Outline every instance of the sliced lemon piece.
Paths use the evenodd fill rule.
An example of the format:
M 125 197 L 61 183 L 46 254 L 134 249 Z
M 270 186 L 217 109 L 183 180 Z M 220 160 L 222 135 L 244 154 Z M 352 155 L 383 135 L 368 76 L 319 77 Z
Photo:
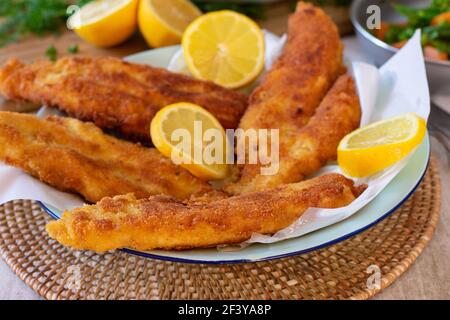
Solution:
M 263 33 L 256 23 L 244 15 L 232 11 L 224 10 L 206 14 L 200 17 L 190 24 L 183 36 L 182 45 L 186 63 L 191 73 L 197 78 L 212 81 L 225 87 L 234 89 L 242 87 L 254 81 L 264 68 L 265 60 L 265 45 Z
M 138 0 L 98 0 L 87 4 L 73 14 L 68 21 L 68 27 L 74 30 L 83 40 L 100 47 L 111 47 L 122 43 L 128 39 L 137 29 L 137 10 Z
M 345 173 L 353 177 L 365 177 L 378 172 L 394 164 L 405 157 L 422 142 L 426 131 L 426 121 L 413 113 L 408 113 L 404 115 L 380 121 L 361 128 L 349 134 L 343 138 L 338 147 L 338 161 L 339 165 Z
M 159 111 L 151 122 L 151 136 L 154 146 L 165 156 L 171 158 L 173 162 L 182 166 L 199 178 L 207 180 L 216 180 L 225 178 L 228 173 L 228 167 L 226 163 L 228 148 L 228 143 L 225 131 L 218 120 L 205 109 L 197 105 L 183 102 L 167 106 Z
M 140 29 L 149 46 L 154 47 L 159 47 L 180 44 L 183 33 L 190 23 L 203 13 L 198 8 L 188 0 L 141 0 L 138 13 L 138 21 Z

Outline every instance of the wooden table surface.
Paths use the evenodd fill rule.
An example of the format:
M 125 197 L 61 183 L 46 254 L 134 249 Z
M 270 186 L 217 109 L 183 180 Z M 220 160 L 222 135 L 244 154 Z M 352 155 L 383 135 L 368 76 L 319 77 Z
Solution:
M 391 286 L 375 297 L 375 299 L 450 299 L 450 197 L 442 196 L 442 211 L 441 218 L 433 238 L 424 252 L 407 272 L 403 275 Z M 32 61 L 39 58 L 45 58 L 45 51 L 51 44 L 56 47 L 61 56 L 67 54 L 67 49 L 70 45 L 79 44 L 80 54 L 109 55 L 121 57 L 144 50 L 149 49 L 138 34 L 121 46 L 111 49 L 99 49 L 82 42 L 72 33 L 65 33 L 61 36 L 56 37 L 32 38 L 0 49 L 0 65 L 10 58 L 16 57 L 26 61 Z M 39 299 L 39 296 L 26 286 L 7 266 L 0 258 L 0 299 Z M 438 159 L 443 195 L 450 194 L 450 177 L 449 152 L 436 139 L 432 138 L 432 150 Z M 261 23 L 263 27 L 278 34 L 285 32 L 286 28 L 286 20 L 289 10 L 285 5 L 276 5 L 267 10 L 268 19 Z

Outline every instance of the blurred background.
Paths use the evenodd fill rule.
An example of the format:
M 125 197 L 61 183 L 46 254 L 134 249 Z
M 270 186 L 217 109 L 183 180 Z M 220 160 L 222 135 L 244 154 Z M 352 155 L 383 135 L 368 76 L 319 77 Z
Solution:
M 69 5 L 76 5 L 83 6 L 93 0 L 0 0 L 0 47 L 20 41 L 30 36 L 38 36 L 42 37 L 60 35 L 66 31 L 65 22 L 68 17 L 67 9 Z M 197 7 L 204 12 L 228 9 L 240 12 L 256 20 L 264 27 L 275 33 L 282 34 L 286 29 L 286 15 L 295 9 L 297 1 L 293 0 L 282 1 L 278 0 L 234 0 L 229 1 L 211 0 L 191 0 Z M 347 34 L 352 31 L 349 15 L 349 7 L 352 0 L 313 0 L 309 1 L 324 7 L 333 18 L 339 26 L 342 34 Z

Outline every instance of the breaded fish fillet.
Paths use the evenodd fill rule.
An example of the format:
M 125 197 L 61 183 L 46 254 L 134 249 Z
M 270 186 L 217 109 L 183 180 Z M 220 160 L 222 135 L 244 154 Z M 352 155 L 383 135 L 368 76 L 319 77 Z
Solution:
M 257 88 L 251 96 L 249 106 L 240 123 L 240 129 L 279 129 L 279 170 L 277 174 L 269 176 L 261 176 L 261 164 L 247 164 L 242 167 L 240 182 L 227 186 L 226 191 L 236 194 L 269 188 L 285 183 L 297 182 L 321 167 L 328 161 L 336 157 L 336 149 L 341 138 L 359 126 L 360 108 L 352 78 L 344 75 L 327 95 L 327 92 L 343 70 L 342 63 L 342 46 L 336 26 L 330 18 L 320 9 L 310 4 L 299 2 L 296 13 L 290 17 L 289 26 L 288 43 L 282 55 L 263 79 L 261 86 Z
M 352 181 L 338 174 L 332 174 L 299 183 L 286 185 L 273 189 L 200 204 L 186 204 L 168 196 L 156 196 L 143 200 L 137 200 L 131 195 L 120 196 L 113 198 L 105 198 L 96 205 L 88 206 L 65 212 L 61 220 L 50 222 L 46 228 L 51 237 L 64 245 L 77 249 L 86 249 L 100 252 L 118 248 L 131 247 L 139 250 L 164 249 L 184 249 L 242 242 L 250 238 L 253 233 L 272 234 L 290 225 L 310 207 L 333 208 L 346 206 L 358 197 L 366 186 L 355 187 Z
M 321 103 L 316 112 L 305 126 L 294 130 L 280 129 L 279 169 L 276 175 L 260 175 L 260 165 L 245 165 L 241 173 L 241 177 L 238 183 L 229 185 L 225 188 L 229 193 L 237 194 L 270 188 L 286 183 L 298 182 L 323 167 L 328 161 L 337 159 L 337 148 L 342 138 L 346 135 L 359 127 L 361 115 L 361 110 L 354 80 L 348 75 L 343 75 L 337 81 Z
M 289 18 L 288 41 L 282 54 L 265 76 L 261 84 L 252 94 L 250 98 L 250 104 L 240 123 L 241 129 L 277 128 L 288 131 L 297 129 L 307 123 L 329 89 L 342 71 L 342 46 L 336 26 L 330 18 L 320 9 L 310 4 L 299 3 L 297 11 Z
M 247 97 L 243 94 L 226 89 L 212 83 L 198 80 L 187 76 L 148 66 L 129 63 L 113 57 L 65 57 L 54 63 L 47 61 L 39 61 L 28 65 L 12 58 L 0 71 L 0 94 L 9 99 L 21 100 L 56 107 L 79 119 L 93 122 L 103 129 L 114 129 L 125 136 L 135 140 L 150 141 L 149 129 L 151 120 L 162 107 L 177 102 L 190 102 L 200 105 L 215 115 L 225 128 L 236 128 L 247 106 Z
M 189 198 L 192 194 L 210 191 L 211 187 L 205 182 L 193 176 L 186 170 L 173 164 L 170 160 L 164 157 L 155 149 L 146 148 L 136 144 L 120 140 L 105 134 L 92 123 L 84 123 L 75 119 L 52 116 L 46 119 L 41 119 L 35 116 L 8 112 L 0 112 L 0 160 L 17 167 L 38 178 L 44 182 L 61 190 L 80 194 L 88 201 L 94 203 L 105 197 L 134 193 L 137 198 L 145 198 L 157 194 L 164 194 L 173 196 L 180 199 Z

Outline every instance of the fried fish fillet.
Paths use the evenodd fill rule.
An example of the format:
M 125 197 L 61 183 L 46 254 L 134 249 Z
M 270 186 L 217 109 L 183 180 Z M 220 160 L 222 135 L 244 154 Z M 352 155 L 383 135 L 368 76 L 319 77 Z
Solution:
M 250 104 L 240 123 L 240 129 L 279 129 L 279 170 L 277 174 L 266 176 L 261 175 L 261 164 L 247 164 L 242 167 L 240 181 L 225 188 L 228 192 L 236 194 L 269 188 L 285 183 L 297 182 L 321 167 L 328 161 L 336 157 L 336 149 L 340 139 L 359 126 L 360 108 L 353 80 L 348 76 L 342 76 L 328 93 L 328 91 L 342 71 L 342 46 L 336 26 L 322 10 L 310 4 L 299 2 L 296 13 L 290 17 L 289 26 L 288 43 L 282 55 L 263 79 L 262 83 L 250 97 Z
M 333 208 L 346 206 L 358 197 L 366 186 L 355 187 L 353 182 L 338 174 L 331 174 L 296 184 L 283 185 L 275 189 L 247 194 L 207 203 L 195 204 L 186 204 L 168 196 L 155 196 L 148 199 L 138 200 L 132 195 L 127 195 L 104 199 L 97 204 L 65 212 L 61 220 L 50 222 L 46 228 L 51 237 L 64 245 L 77 249 L 85 249 L 101 252 L 118 248 L 131 247 L 140 250 L 163 249 L 182 249 L 213 246 L 217 245 L 242 242 L 250 238 L 253 233 L 272 234 L 290 225 L 310 207 Z
M 0 94 L 9 99 L 26 101 L 56 107 L 72 116 L 81 120 L 91 121 L 103 129 L 113 129 L 134 140 L 150 141 L 149 128 L 151 120 L 162 107 L 177 102 L 190 102 L 200 105 L 215 115 L 225 128 L 236 128 L 247 106 L 247 97 L 243 94 L 226 89 L 212 83 L 198 80 L 187 76 L 148 66 L 129 63 L 113 57 L 65 57 L 54 63 L 47 61 L 39 61 L 28 65 L 12 58 L 0 71 Z
M 298 182 L 323 167 L 328 161 L 336 159 L 338 145 L 342 138 L 359 127 L 361 115 L 361 110 L 358 97 L 353 79 L 348 75 L 343 75 L 337 81 L 321 103 L 316 112 L 306 125 L 296 130 L 290 130 L 280 129 L 279 170 L 275 175 L 260 175 L 260 166 L 247 164 L 242 170 L 240 180 L 236 183 L 228 185 L 226 189 L 229 193 L 237 194 L 270 188 L 286 183 Z
M 339 37 L 338 30 L 333 22 L 322 10 L 311 5 L 300 2 L 296 12 L 289 18 L 288 41 L 281 56 L 264 77 L 262 83 L 252 94 L 250 98 L 250 104 L 240 123 L 240 128 L 244 129 L 273 128 L 278 128 L 285 131 L 296 130 L 307 123 L 315 111 L 324 96 L 337 78 L 343 72 L 342 61 L 342 53 L 343 47 Z M 287 144 L 291 141 L 283 142 Z
M 146 148 L 136 144 L 120 140 L 105 134 L 92 123 L 84 123 L 75 119 L 52 116 L 46 119 L 41 119 L 35 116 L 8 112 L 0 112 L 0 160 L 17 167 L 38 178 L 44 182 L 61 190 L 80 194 L 88 201 L 94 203 L 105 197 L 134 193 L 137 198 L 145 198 L 157 194 L 166 194 L 181 199 L 187 198 L 196 193 L 208 192 L 212 188 L 206 183 L 193 176 L 186 170 L 173 164 L 170 160 L 164 157 L 155 149 Z

